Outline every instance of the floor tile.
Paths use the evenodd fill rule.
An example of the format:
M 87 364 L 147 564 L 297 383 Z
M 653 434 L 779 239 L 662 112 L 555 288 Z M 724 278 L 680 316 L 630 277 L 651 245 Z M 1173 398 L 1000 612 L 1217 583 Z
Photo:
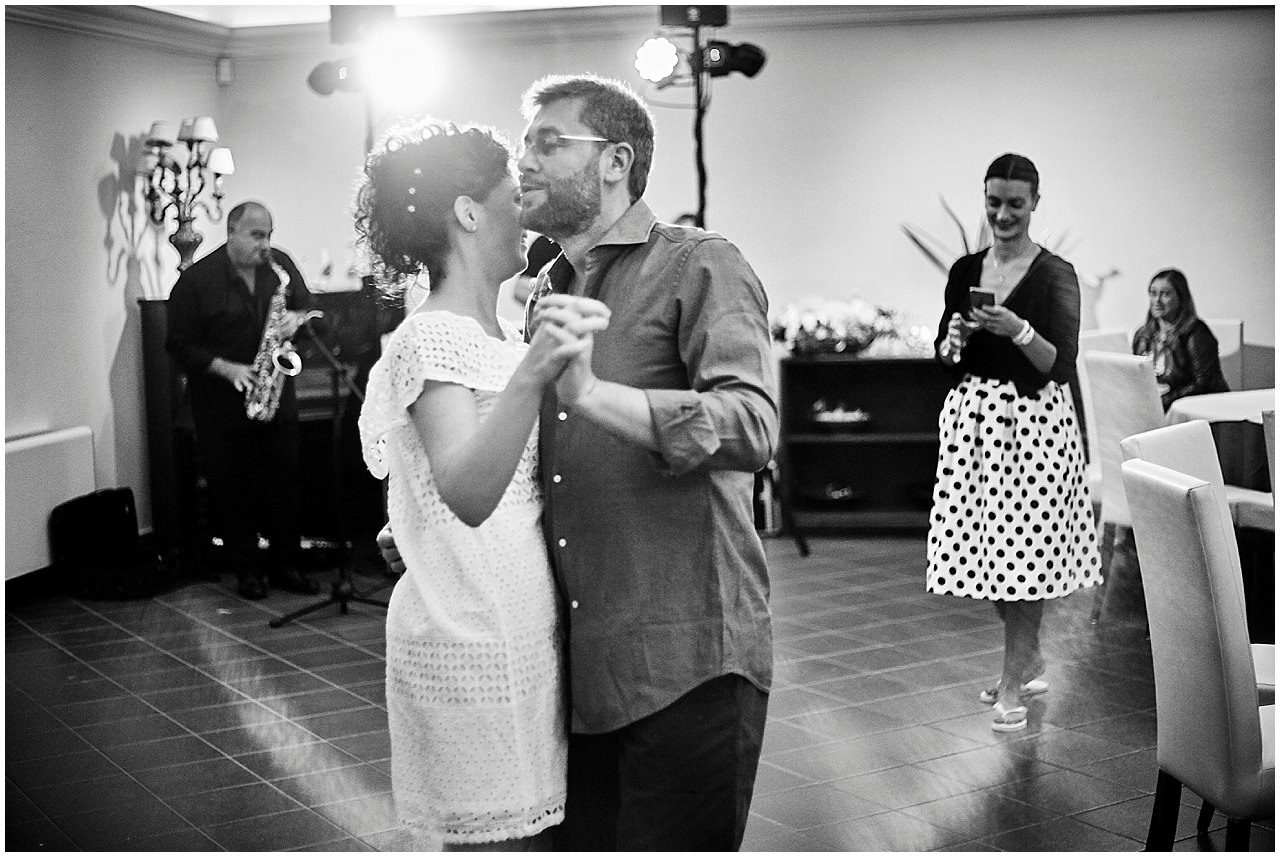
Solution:
M 973 790 L 972 785 L 942 777 L 932 772 L 906 765 L 840 779 L 828 783 L 834 788 L 854 794 L 885 807 L 897 810 L 917 804 L 954 796 Z
M 1062 851 L 1064 843 L 1071 843 L 1072 850 L 1089 851 L 1142 851 L 1142 842 L 1112 833 L 1071 818 L 1057 818 L 1008 832 L 986 837 L 980 840 L 1006 851 Z
M 125 810 L 118 807 L 64 815 L 55 821 L 82 850 L 131 850 L 139 840 L 158 834 L 190 830 L 191 826 L 179 815 L 157 798 L 149 797 L 131 802 Z
M 43 818 L 37 820 L 15 823 L 5 823 L 5 848 L 6 852 L 31 851 L 40 851 L 63 852 L 77 849 L 76 843 L 51 820 Z
M 221 757 L 208 760 L 168 766 L 134 773 L 135 778 L 154 793 L 172 797 L 201 793 L 257 781 L 258 777 L 231 759 Z
M 205 827 L 223 822 L 227 819 L 250 819 L 299 809 L 298 802 L 267 783 L 251 783 L 185 796 L 174 796 L 167 799 L 167 803 L 195 827 Z
M 55 820 L 65 815 L 114 808 L 126 807 L 147 802 L 154 797 L 147 789 L 126 773 L 115 773 L 99 778 L 55 783 L 25 790 L 27 795 L 43 814 Z
M 349 834 L 309 809 L 299 809 L 260 818 L 239 819 L 205 827 L 201 830 L 224 849 L 232 851 L 272 851 L 289 850 L 326 843 L 347 838 Z
M 1057 817 L 1055 813 L 1001 796 L 995 789 L 980 789 L 902 808 L 903 813 L 925 820 L 936 826 L 952 829 L 968 835 L 980 830 L 990 834 L 1018 829 Z
M 752 801 L 752 811 L 764 818 L 795 830 L 803 830 L 886 811 L 886 807 L 829 785 L 818 784 L 771 795 L 763 796 Z
M 968 838 L 965 834 L 937 826 L 900 812 L 887 812 L 851 821 L 805 831 L 806 836 L 823 850 L 838 851 L 927 851 L 958 843 Z

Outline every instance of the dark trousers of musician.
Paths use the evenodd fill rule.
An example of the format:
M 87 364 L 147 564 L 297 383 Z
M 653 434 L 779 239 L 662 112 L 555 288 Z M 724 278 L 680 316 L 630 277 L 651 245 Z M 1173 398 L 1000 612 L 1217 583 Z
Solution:
M 216 532 L 223 540 L 227 567 L 242 581 L 248 577 L 271 578 L 297 571 L 301 560 L 298 484 L 299 466 L 299 425 L 296 419 L 277 419 L 267 423 L 240 421 L 197 420 L 196 433 L 202 468 L 214 507 L 213 523 Z M 258 546 L 259 533 L 271 543 L 264 564 Z

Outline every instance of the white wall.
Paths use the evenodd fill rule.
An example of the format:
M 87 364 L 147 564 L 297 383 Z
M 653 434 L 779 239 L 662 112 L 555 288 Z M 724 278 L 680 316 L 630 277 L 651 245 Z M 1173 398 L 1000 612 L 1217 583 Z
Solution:
M 716 35 L 730 42 L 757 42 L 769 59 L 758 78 L 717 78 L 706 123 L 709 224 L 742 246 L 777 306 L 809 296 L 865 296 L 932 325 L 939 310 L 942 278 L 902 236 L 904 220 L 959 246 L 937 198 L 943 194 L 973 232 L 981 212 L 981 175 L 991 159 L 1008 149 L 1026 153 L 1041 167 L 1043 200 L 1032 233 L 1071 234 L 1066 255 L 1086 277 L 1118 267 L 1098 308 L 1102 326 L 1131 326 L 1142 320 L 1146 280 L 1161 266 L 1186 270 L 1203 316 L 1243 316 L 1247 343 L 1274 346 L 1274 9 L 1045 16 L 1012 19 L 870 24 L 853 11 L 731 6 L 731 25 Z M 95 431 L 98 485 L 132 485 L 144 527 L 149 521 L 136 298 L 168 292 L 177 255 L 145 229 L 121 223 L 117 151 L 155 120 L 210 112 L 236 156 L 237 172 L 228 182 L 228 204 L 251 197 L 266 201 L 276 214 L 276 239 L 314 279 L 324 250 L 340 264 L 352 237 L 349 204 L 364 145 L 364 105 L 355 94 L 316 95 L 304 81 L 316 63 L 347 54 L 320 28 L 271 28 L 200 41 L 201 50 L 170 53 L 121 38 L 81 35 L 6 21 L 6 434 L 88 423 Z M 631 65 L 635 47 L 657 27 L 655 8 L 545 12 L 482 28 L 424 18 L 416 23 L 444 36 L 439 50 L 452 70 L 428 108 L 436 116 L 492 124 L 517 139 L 523 125 L 517 102 L 529 82 L 546 73 L 589 71 L 642 84 Z M 691 111 L 655 106 L 658 150 L 647 199 L 659 216 L 669 218 L 696 205 Z M 213 80 L 212 55 L 235 55 L 235 81 L 222 89 Z M 204 226 L 206 252 L 225 240 L 222 225 Z M 688 92 L 665 90 L 653 99 L 688 103 Z M 1274 366 L 1254 366 L 1251 375 L 1273 385 Z
M 177 119 L 197 113 L 217 113 L 212 61 L 141 49 L 125 41 L 92 37 L 7 20 L 5 30 L 6 103 L 5 338 L 5 437 L 87 424 L 93 431 L 96 487 L 132 486 L 144 526 L 150 522 L 138 300 L 146 294 L 166 294 L 176 276 L 177 255 L 166 242 L 161 246 L 135 201 L 133 171 L 139 140 L 155 118 Z M 211 229 L 204 227 L 207 247 L 220 243 Z

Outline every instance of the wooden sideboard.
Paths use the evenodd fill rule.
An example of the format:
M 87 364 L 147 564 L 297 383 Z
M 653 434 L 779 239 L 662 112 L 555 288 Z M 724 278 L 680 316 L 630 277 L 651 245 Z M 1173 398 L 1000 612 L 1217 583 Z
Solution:
M 927 528 L 938 452 L 937 418 L 951 381 L 933 358 L 873 358 L 826 354 L 788 357 L 781 362 L 781 436 L 779 462 L 782 493 L 795 526 L 804 531 L 867 531 Z M 815 403 L 824 402 L 826 410 L 863 411 L 868 419 L 859 423 L 815 420 Z

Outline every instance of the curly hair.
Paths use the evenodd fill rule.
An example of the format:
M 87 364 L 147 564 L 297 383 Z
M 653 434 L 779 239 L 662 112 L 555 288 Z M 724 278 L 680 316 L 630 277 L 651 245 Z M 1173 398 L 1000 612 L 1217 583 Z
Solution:
M 511 169 L 511 152 L 496 130 L 474 126 L 462 128 L 448 122 L 425 120 L 391 129 L 369 155 L 364 166 L 364 177 L 355 196 L 355 224 L 358 248 L 367 254 L 371 271 L 383 291 L 392 297 L 402 294 L 407 282 L 426 270 L 429 282 L 437 282 L 446 274 L 445 261 L 449 244 L 448 224 L 456 198 L 464 195 L 482 203 Z

